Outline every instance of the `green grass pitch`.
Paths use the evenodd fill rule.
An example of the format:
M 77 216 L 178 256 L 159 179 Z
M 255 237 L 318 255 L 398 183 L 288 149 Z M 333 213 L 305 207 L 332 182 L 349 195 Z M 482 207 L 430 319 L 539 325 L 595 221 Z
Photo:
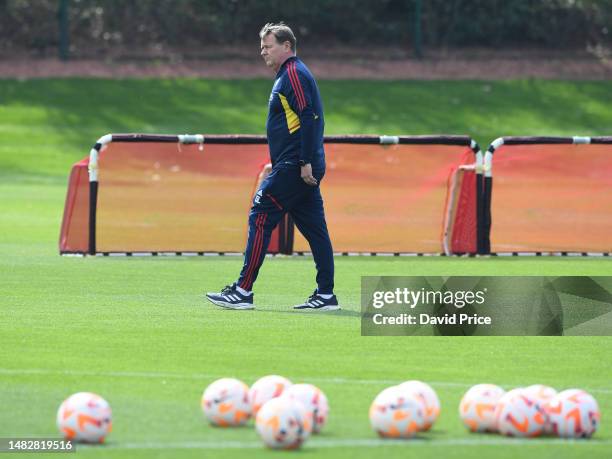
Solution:
M 113 407 L 114 429 L 105 446 L 80 448 L 79 457 L 147 458 L 234 457 L 386 457 L 513 458 L 608 457 L 612 446 L 612 375 L 608 366 L 612 358 L 612 337 L 361 337 L 358 311 L 361 275 L 612 275 L 611 259 L 561 258 L 500 259 L 336 257 L 337 292 L 344 309 L 338 313 L 315 315 L 291 312 L 290 307 L 313 291 L 314 266 L 310 257 L 274 257 L 266 260 L 255 288 L 257 311 L 224 311 L 202 300 L 202 292 L 221 288 L 236 277 L 243 261 L 236 257 L 168 258 L 71 258 L 58 256 L 57 242 L 70 164 L 86 155 L 91 143 L 104 133 L 123 131 L 167 133 L 224 132 L 261 133 L 269 81 L 207 82 L 192 80 L 145 80 L 133 81 L 48 80 L 24 81 L 0 80 L 0 407 L 0 437 L 56 436 L 55 413 L 61 401 L 73 392 L 88 390 L 104 396 Z M 480 128 L 483 144 L 500 134 L 609 134 L 611 83 L 521 81 L 500 83 L 472 82 L 417 83 L 321 82 L 328 113 L 328 133 L 477 133 Z M 235 429 L 212 428 L 203 419 L 198 402 L 205 387 L 216 378 L 233 375 L 250 384 L 261 376 L 274 373 L 318 385 L 330 399 L 330 419 L 322 434 L 309 440 L 301 452 L 272 452 L 262 447 L 252 426 Z M 598 400 L 602 414 L 602 426 L 592 440 L 571 442 L 552 439 L 521 440 L 470 434 L 462 427 L 457 414 L 460 397 L 471 385 L 485 381 L 502 385 L 506 389 L 540 382 L 561 389 L 576 387 L 588 389 Z M 442 414 L 432 431 L 411 442 L 380 441 L 368 426 L 368 408 L 375 395 L 385 387 L 410 378 L 430 382 L 442 401 Z M 452 121 L 441 107 L 426 109 L 421 120 L 409 104 L 454 97 L 466 104 Z M 397 102 L 365 111 L 371 99 L 363 94 L 379 92 Z M 514 110 L 500 110 L 494 121 L 512 132 L 491 128 L 484 118 L 486 110 L 512 106 Z M 473 101 L 483 85 L 491 85 L 494 100 Z M 243 112 L 237 94 L 262 93 L 260 102 L 247 101 Z M 520 110 L 514 103 L 518 101 L 542 101 L 544 107 Z M 572 107 L 572 114 L 553 110 L 557 102 Z M 97 106 L 86 95 L 100 95 Z M 209 106 L 221 106 L 219 117 Z

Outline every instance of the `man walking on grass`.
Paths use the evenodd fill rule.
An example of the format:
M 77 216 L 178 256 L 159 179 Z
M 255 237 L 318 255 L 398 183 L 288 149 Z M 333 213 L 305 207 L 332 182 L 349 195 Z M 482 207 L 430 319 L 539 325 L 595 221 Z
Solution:
M 302 304 L 294 306 L 295 310 L 314 311 L 327 311 L 341 309 L 333 292 L 334 282 L 334 268 L 333 251 L 327 228 L 319 185 L 325 173 L 325 156 L 323 142 L 324 120 L 322 103 L 316 81 L 306 66 L 296 55 L 296 39 L 291 29 L 283 23 L 276 24 L 268 23 L 260 30 L 261 54 L 267 66 L 275 71 L 276 75 L 270 98 L 266 128 L 272 166 L 272 171 L 264 181 L 255 195 L 249 217 L 249 231 L 244 264 L 238 280 L 218 293 L 209 293 L 205 296 L 216 305 L 232 309 L 254 309 L 252 288 L 264 259 L 272 232 L 285 213 L 289 213 L 300 231 L 309 242 L 317 270 L 317 290 Z

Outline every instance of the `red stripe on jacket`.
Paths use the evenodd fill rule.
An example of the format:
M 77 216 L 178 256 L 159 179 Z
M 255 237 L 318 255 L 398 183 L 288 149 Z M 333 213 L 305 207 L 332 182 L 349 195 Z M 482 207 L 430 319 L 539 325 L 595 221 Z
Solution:
M 288 67 L 288 74 L 290 78 L 290 81 L 298 102 L 298 106 L 301 112 L 306 106 L 306 102 L 302 86 L 297 73 L 296 66 L 295 62 L 291 62 Z

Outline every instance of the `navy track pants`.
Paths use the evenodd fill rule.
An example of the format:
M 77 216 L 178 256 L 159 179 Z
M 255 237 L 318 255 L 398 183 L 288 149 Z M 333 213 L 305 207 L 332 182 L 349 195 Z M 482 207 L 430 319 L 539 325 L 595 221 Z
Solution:
M 333 250 L 325 219 L 323 201 L 319 186 L 314 187 L 306 184 L 301 177 L 299 168 L 273 169 L 269 176 L 264 180 L 254 198 L 249 217 L 249 232 L 244 264 L 237 283 L 242 288 L 250 292 L 257 277 L 268 247 L 272 231 L 287 212 L 291 215 L 297 227 L 310 245 L 317 271 L 316 281 L 318 287 L 317 292 L 323 294 L 332 294 L 334 286 L 334 269 Z M 320 184 L 322 175 L 313 174 Z

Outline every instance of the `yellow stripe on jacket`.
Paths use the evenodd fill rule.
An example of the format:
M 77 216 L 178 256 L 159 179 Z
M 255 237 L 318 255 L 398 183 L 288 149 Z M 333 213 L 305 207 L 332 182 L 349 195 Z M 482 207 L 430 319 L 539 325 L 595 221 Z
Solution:
M 291 134 L 298 130 L 301 127 L 299 119 L 295 112 L 291 109 L 287 100 L 285 96 L 279 93 L 280 100 L 285 112 L 288 129 Z

